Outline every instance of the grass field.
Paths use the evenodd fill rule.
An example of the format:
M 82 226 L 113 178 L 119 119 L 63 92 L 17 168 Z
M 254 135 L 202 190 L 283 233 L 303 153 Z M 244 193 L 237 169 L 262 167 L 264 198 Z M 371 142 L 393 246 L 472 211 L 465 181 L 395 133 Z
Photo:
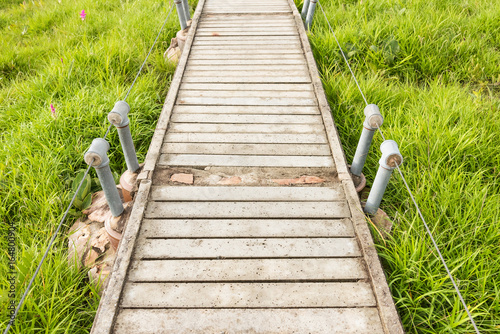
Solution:
M 493 0 L 325 0 L 323 5 L 342 46 L 346 51 L 369 102 L 378 104 L 385 118 L 383 127 L 386 137 L 397 141 L 405 160 L 402 168 L 482 333 L 500 332 L 500 164 L 500 3 Z M 5 237 L 10 223 L 15 223 L 17 248 L 16 286 L 18 299 L 31 276 L 71 196 L 71 183 L 77 172 L 86 167 L 82 156 L 93 138 L 102 136 L 108 125 L 106 116 L 116 101 L 123 98 L 166 15 L 169 5 L 168 1 L 146 0 L 129 1 L 53 0 L 37 1 L 1 0 L 0 8 L 0 233 Z M 377 244 L 398 309 L 407 333 L 472 333 L 472 327 L 436 255 L 399 176 L 395 173 L 381 207 L 396 221 L 393 237 L 385 241 L 377 237 Z M 88 333 L 99 301 L 94 288 L 87 283 L 86 272 L 68 268 L 66 258 L 66 240 L 63 233 L 52 250 L 19 316 L 12 333 Z M 348 160 L 352 158 L 360 132 L 364 104 L 318 7 L 310 39 Z M 163 61 L 162 54 L 179 27 L 175 12 L 128 100 L 131 107 L 131 128 L 141 161 L 145 154 L 174 70 Z M 8 259 L 6 238 L 1 237 L 0 250 L 0 329 L 7 324 Z M 111 143 L 110 157 L 113 171 L 122 172 L 125 167 L 115 130 L 107 137 Z M 375 175 L 381 139 L 378 133 L 364 171 L 370 184 Z M 79 17 L 82 9 L 87 13 L 84 21 Z
M 97 1 L 86 0 L 64 1 L 53 0 L 31 1 L 3 1 L 0 4 L 0 217 L 2 236 L 7 236 L 8 223 L 13 222 L 17 228 L 17 301 L 23 292 L 69 201 L 71 194 L 71 183 L 78 170 L 87 168 L 82 157 L 94 137 L 102 137 L 108 125 L 106 116 L 117 100 L 123 99 L 167 14 L 171 2 L 153 0 L 123 1 L 119 0 Z M 74 218 L 69 219 L 48 258 L 19 316 L 12 333 L 88 333 L 99 301 L 94 289 L 87 283 L 86 272 L 67 267 L 67 240 L 64 235 Z M 131 128 L 140 160 L 144 159 L 158 116 L 175 69 L 165 63 L 162 56 L 180 26 L 174 10 L 156 47 L 127 101 L 131 107 Z M 2 237 L 0 247 L 0 328 L 4 329 L 8 320 L 7 272 L 8 268 L 7 239 Z M 117 134 L 114 128 L 108 138 L 111 144 L 110 157 L 112 170 L 120 174 L 125 168 Z M 80 16 L 82 9 L 87 13 L 83 21 Z M 55 110 L 55 118 L 51 111 L 51 104 Z
M 342 47 L 346 52 L 369 103 L 378 104 L 385 119 L 383 130 L 386 138 L 396 140 L 405 159 L 402 169 L 482 333 L 500 333 L 500 69 L 500 2 L 492 0 L 459 1 L 455 0 L 399 0 L 325 1 L 321 2 Z M 377 242 L 392 292 L 406 331 L 410 333 L 472 333 L 473 329 L 446 273 L 436 254 L 398 173 L 394 173 L 381 206 L 395 221 L 393 238 L 384 242 L 379 237 Z M 353 80 L 321 11 L 318 6 L 310 39 L 348 160 L 352 159 L 361 129 L 365 104 Z M 377 170 L 381 137 L 377 134 L 364 171 L 370 185 Z

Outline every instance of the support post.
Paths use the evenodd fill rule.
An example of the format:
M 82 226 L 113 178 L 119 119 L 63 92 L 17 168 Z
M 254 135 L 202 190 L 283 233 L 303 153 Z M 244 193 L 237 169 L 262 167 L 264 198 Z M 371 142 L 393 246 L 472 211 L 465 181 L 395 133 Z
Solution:
M 190 12 L 188 0 L 182 0 L 183 4 L 184 14 L 186 22 L 190 20 L 191 19 L 190 14 Z
M 312 22 L 316 6 L 318 0 L 310 0 L 309 8 L 308 8 L 306 20 L 306 29 L 308 30 L 311 28 L 312 24 Z
M 130 106 L 124 101 L 117 101 L 112 111 L 108 115 L 109 122 L 113 124 L 117 129 L 119 135 L 120 141 L 126 162 L 128 170 L 133 173 L 139 169 L 139 165 L 135 149 L 130 130 L 129 124 L 130 122 L 128 116 L 127 116 L 130 110 Z
M 302 8 L 301 15 L 302 19 L 306 20 L 307 14 L 309 7 L 310 0 L 304 0 L 303 6 Z
M 382 153 L 382 156 L 379 162 L 380 165 L 373 184 L 364 209 L 364 212 L 370 215 L 374 215 L 378 209 L 390 178 L 393 170 L 402 164 L 403 158 L 399 151 L 397 143 L 392 140 L 386 140 L 381 144 L 380 149 Z
M 361 176 L 362 172 L 372 141 L 375 132 L 383 123 L 383 118 L 379 110 L 378 106 L 374 104 L 369 104 L 371 105 L 366 106 L 364 110 L 365 118 L 362 131 L 350 170 L 352 174 L 357 176 Z
M 112 214 L 115 217 L 121 216 L 124 210 L 123 204 L 120 197 L 112 174 L 109 165 L 109 160 L 107 153 L 110 147 L 108 142 L 102 138 L 95 138 L 93 141 L 89 149 L 85 154 L 84 159 L 87 164 L 93 166 L 95 169 L 97 174 Z
M 174 3 L 176 4 L 176 8 L 179 19 L 181 30 L 184 30 L 187 26 L 187 22 L 186 17 L 184 13 L 184 7 L 182 1 L 183 0 L 175 0 Z

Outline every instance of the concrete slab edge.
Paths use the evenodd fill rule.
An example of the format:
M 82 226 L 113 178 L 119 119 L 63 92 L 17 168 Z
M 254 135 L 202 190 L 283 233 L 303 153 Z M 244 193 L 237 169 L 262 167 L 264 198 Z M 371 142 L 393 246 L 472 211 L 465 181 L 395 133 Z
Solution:
M 105 290 L 100 302 L 90 334 L 106 334 L 111 333 L 117 313 L 121 292 L 124 284 L 134 248 L 135 242 L 138 235 L 148 199 L 152 182 L 149 180 L 143 180 L 140 184 L 133 208 L 122 238 L 118 246 L 118 250 L 116 258 L 111 274 L 109 282 Z
M 199 0 L 188 34 L 184 48 L 172 81 L 164 104 L 147 154 L 144 162 L 145 164 L 141 174 L 138 178 L 138 182 L 144 179 L 152 179 L 152 175 L 158 160 L 163 142 L 169 123 L 170 117 L 172 113 L 187 63 L 194 37 L 205 2 L 205 0 Z
M 325 126 L 330 146 L 337 169 L 339 178 L 344 187 L 349 207 L 351 211 L 353 224 L 355 228 L 355 232 L 358 238 L 371 280 L 370 280 L 374 291 L 384 330 L 387 334 L 399 334 L 404 332 L 401 322 L 393 301 L 372 237 L 364 216 L 359 199 L 347 166 L 347 163 L 340 139 L 336 128 L 316 64 L 302 20 L 293 0 L 288 0 L 293 12 L 294 17 L 307 61 L 312 82 L 314 87 L 320 110 Z

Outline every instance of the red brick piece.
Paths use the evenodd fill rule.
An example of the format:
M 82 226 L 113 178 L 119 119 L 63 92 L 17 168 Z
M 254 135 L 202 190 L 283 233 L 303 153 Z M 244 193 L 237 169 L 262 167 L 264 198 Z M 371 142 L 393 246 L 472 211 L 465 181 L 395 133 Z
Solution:
M 194 182 L 194 178 L 193 174 L 189 174 L 179 173 L 177 174 L 173 174 L 170 179 L 173 182 L 177 182 L 187 184 L 193 184 Z

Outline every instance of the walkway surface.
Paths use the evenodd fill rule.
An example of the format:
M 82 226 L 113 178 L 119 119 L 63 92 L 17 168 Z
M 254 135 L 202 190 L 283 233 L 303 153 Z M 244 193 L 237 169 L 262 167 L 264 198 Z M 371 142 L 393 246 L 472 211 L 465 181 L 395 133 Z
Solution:
M 121 243 L 111 279 L 96 316 L 92 333 L 402 333 L 401 325 L 351 179 L 302 22 L 294 4 L 286 0 L 200 0 L 142 172 L 133 210 Z M 173 174 L 193 174 L 193 185 L 172 181 Z

